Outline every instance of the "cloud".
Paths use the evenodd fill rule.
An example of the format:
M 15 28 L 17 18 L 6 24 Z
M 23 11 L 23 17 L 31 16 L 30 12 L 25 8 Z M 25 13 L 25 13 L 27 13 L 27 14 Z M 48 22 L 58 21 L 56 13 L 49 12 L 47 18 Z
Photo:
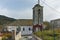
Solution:
M 0 15 L 8 15 L 8 11 L 7 8 L 2 8 L 4 7 L 0 6 Z
M 32 9 L 28 8 L 27 8 L 23 10 L 10 10 L 1 6 L 0 9 L 0 15 L 4 15 L 10 17 L 18 19 L 30 19 L 28 18 L 32 19 Z
M 45 0 L 45 1 L 43 0 L 44 2 L 47 3 L 49 6 L 53 7 L 51 8 L 44 4 L 44 3 L 42 2 L 43 5 L 45 7 L 43 9 L 44 9 L 44 21 L 48 20 L 47 21 L 54 20 L 54 19 L 57 19 L 60 18 L 60 14 L 59 13 L 60 11 L 59 10 L 60 10 L 60 5 L 59 4 L 60 4 L 60 0 Z M 52 8 L 54 8 L 53 10 Z M 56 11 L 56 10 L 58 10 Z M 54 10 L 55 9 L 55 10 Z
M 10 14 L 11 16 L 17 19 L 32 19 L 32 9 L 27 9 L 29 8 L 26 9 L 17 11 L 11 12 L 9 12 L 13 14 Z
M 35 4 L 37 4 L 38 1 L 36 0 L 0 0 L 0 15 L 4 15 L 10 17 L 18 19 L 25 19 L 23 18 L 28 19 L 30 19 L 28 18 L 32 19 L 33 15 L 32 9 Z M 47 21 L 45 20 L 49 21 L 55 19 L 60 18 L 60 14 L 52 9 L 50 8 L 42 2 L 40 4 L 44 6 L 43 8 L 44 10 L 43 9 L 44 13 L 43 11 L 44 15 L 44 21 Z M 42 0 L 45 2 L 50 6 L 54 8 L 58 11 L 60 12 L 60 6 L 59 3 L 60 5 L 60 0 L 44 0 L 46 1 Z

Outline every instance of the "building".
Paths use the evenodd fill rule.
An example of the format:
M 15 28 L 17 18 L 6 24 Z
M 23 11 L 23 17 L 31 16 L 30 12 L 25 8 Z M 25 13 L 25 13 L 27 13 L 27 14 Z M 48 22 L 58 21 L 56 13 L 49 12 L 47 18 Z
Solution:
M 43 6 L 40 5 L 38 0 L 38 4 L 36 4 L 33 8 L 33 32 L 42 31 L 42 27 L 43 21 Z
M 21 38 L 21 34 L 20 27 L 18 26 L 6 26 L 8 31 L 12 33 L 12 39 L 15 40 L 19 40 Z
M 54 27 L 55 28 L 60 28 L 60 19 L 54 19 L 56 20 L 51 20 L 52 28 Z
M 20 31 L 22 36 L 27 35 L 32 35 L 33 24 L 32 23 L 32 19 L 20 19 L 8 25 L 7 26 L 8 31 L 10 31 L 15 30 L 15 27 L 18 28 L 19 26 L 20 30 L 19 28 Z M 16 30 L 17 32 L 18 29 Z
M 8 25 L 7 24 L 7 29 L 10 31 L 14 29 L 14 27 L 18 27 L 19 26 L 21 31 L 21 35 L 28 35 L 32 34 L 32 30 L 33 28 L 33 32 L 42 31 L 43 26 L 42 28 L 43 22 L 43 5 L 42 7 L 39 3 L 39 0 L 38 0 L 38 4 L 34 5 L 33 10 L 33 19 L 21 19 L 14 22 Z
M 12 38 L 10 39 L 15 40 L 20 40 L 21 36 L 21 31 L 20 26 L 13 26 L 12 22 L 11 24 L 9 24 L 5 25 L 3 33 L 4 32 L 8 32 L 6 33 L 10 32 L 12 36 Z
M 12 32 L 12 33 L 14 37 L 13 36 L 14 39 L 19 40 L 21 38 L 18 38 L 22 36 L 21 35 L 23 36 L 28 35 L 32 35 L 32 32 L 42 31 L 43 27 L 42 28 L 43 22 L 43 6 L 40 5 L 38 1 L 38 5 L 37 3 L 33 8 L 33 19 L 23 19 L 15 20 L 17 21 L 10 23 L 12 24 L 6 25 L 6 29 L 11 32 Z

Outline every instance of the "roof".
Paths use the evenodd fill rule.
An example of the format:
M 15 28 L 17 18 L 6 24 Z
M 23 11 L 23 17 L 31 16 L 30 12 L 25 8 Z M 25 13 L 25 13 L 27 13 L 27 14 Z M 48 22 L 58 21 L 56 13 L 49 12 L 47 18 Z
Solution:
M 38 6 L 39 7 L 44 7 L 38 4 L 36 4 L 33 8 L 33 9 Z
M 50 20 L 53 21 L 60 21 L 60 19 L 53 19 L 55 20 Z
M 33 24 L 32 20 L 33 21 L 32 19 L 20 19 L 18 20 L 17 20 L 8 25 L 9 26 L 32 26 Z

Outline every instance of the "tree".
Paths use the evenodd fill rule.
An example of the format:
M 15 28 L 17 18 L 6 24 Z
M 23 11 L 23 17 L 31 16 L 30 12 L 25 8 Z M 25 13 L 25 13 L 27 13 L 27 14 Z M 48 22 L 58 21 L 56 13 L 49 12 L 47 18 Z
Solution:
M 47 26 L 46 27 L 45 29 L 47 29 L 47 30 L 51 28 L 52 26 L 50 22 L 46 21 L 44 21 L 43 24 Z

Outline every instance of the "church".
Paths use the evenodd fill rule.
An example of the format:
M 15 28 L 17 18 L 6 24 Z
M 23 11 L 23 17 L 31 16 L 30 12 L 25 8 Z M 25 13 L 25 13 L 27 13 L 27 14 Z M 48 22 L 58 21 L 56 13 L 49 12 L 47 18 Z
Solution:
M 39 3 L 39 0 L 38 1 L 38 2 L 35 6 L 34 4 L 33 11 L 33 19 L 20 19 L 6 26 L 11 26 L 9 27 L 14 26 L 20 26 L 21 28 L 21 34 L 24 35 L 32 34 L 32 32 L 42 31 L 43 27 L 43 5 L 42 7 Z M 8 30 L 13 29 L 15 28 L 11 28 Z
M 19 34 L 24 35 L 32 35 L 33 32 L 42 31 L 43 27 L 43 5 L 42 7 L 39 3 L 39 0 L 38 2 L 35 6 L 34 4 L 33 11 L 33 19 L 20 19 L 6 26 L 8 30 L 9 31 L 18 30 L 18 29 L 14 29 L 15 26 L 16 28 L 19 27 L 19 30 L 21 33 Z M 18 31 L 16 31 L 16 32 L 17 32 Z

